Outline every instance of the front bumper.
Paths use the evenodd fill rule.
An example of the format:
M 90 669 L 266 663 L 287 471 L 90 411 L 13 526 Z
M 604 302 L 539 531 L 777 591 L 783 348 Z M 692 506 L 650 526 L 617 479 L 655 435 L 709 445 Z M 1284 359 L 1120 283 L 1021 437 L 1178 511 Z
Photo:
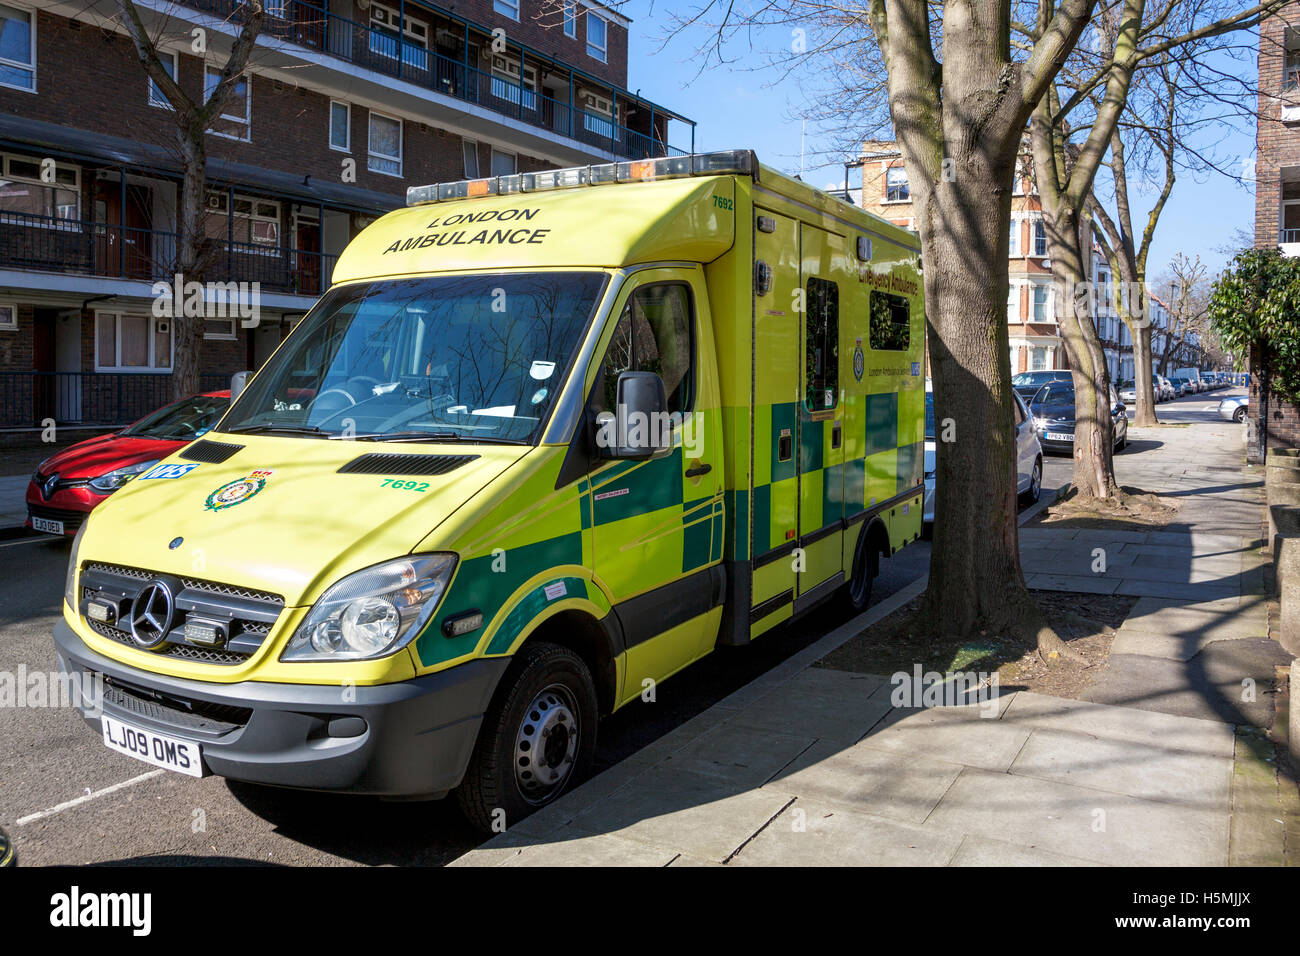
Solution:
M 59 488 L 47 499 L 33 481 L 29 481 L 25 496 L 27 515 L 25 526 L 31 528 L 33 516 L 63 522 L 65 537 L 73 537 L 91 510 L 109 497 L 98 493 L 87 485 Z
M 461 783 L 484 713 L 509 658 L 480 658 L 438 673 L 396 683 L 371 686 L 328 686 L 247 681 L 233 684 L 219 684 L 160 675 L 126 666 L 92 651 L 63 620 L 55 624 L 55 644 L 61 671 L 81 677 L 72 687 L 92 686 L 83 679 L 99 674 L 106 679 L 102 702 L 77 697 L 76 706 L 88 725 L 101 732 L 100 712 L 130 724 L 200 744 L 205 770 L 233 779 L 276 786 L 399 797 L 439 797 Z

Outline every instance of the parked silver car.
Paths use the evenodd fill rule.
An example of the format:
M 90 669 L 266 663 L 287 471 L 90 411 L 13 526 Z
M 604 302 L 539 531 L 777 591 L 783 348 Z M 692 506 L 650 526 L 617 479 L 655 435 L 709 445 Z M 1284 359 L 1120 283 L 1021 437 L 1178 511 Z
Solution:
M 1218 408 L 1218 413 L 1221 418 L 1238 423 L 1244 422 L 1248 411 L 1248 396 L 1241 396 L 1229 396 L 1221 399 Z
M 1017 490 L 1022 504 L 1036 503 L 1041 497 L 1043 466 L 1042 448 L 1027 403 L 1014 390 L 1012 394 L 1014 408 L 1017 455 Z M 931 382 L 926 382 L 926 424 L 924 454 L 924 479 L 923 524 L 929 530 L 934 520 L 935 490 L 935 475 L 937 466 L 935 410 Z

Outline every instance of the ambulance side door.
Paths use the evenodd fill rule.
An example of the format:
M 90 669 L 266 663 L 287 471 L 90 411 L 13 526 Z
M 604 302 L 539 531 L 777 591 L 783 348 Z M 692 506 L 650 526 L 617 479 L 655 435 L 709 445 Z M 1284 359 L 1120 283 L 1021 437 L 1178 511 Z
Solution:
M 838 247 L 843 238 L 804 222 L 801 226 L 801 268 L 803 307 L 801 314 L 801 382 L 799 414 L 799 493 L 796 610 L 802 610 L 805 595 L 813 602 L 831 592 L 843 582 L 844 450 L 842 365 L 845 352 L 840 339 L 841 281 L 849 272 Z
M 590 473 L 594 571 L 610 594 L 623 629 L 627 649 L 624 687 L 629 698 L 640 693 L 644 679 L 661 680 L 712 649 L 721 613 L 722 463 L 717 437 L 718 395 L 709 336 L 699 320 L 709 307 L 701 275 L 695 270 L 665 268 L 639 271 L 627 284 L 611 317 L 618 315 L 598 369 L 590 400 L 593 414 L 614 413 L 617 377 L 623 371 L 652 371 L 664 380 L 668 412 L 673 425 L 673 447 L 645 461 L 616 460 L 598 463 Z
M 801 330 L 800 231 L 797 219 L 756 206 L 757 227 L 755 235 L 756 270 L 768 285 L 755 290 L 753 355 L 751 549 L 752 560 L 751 637 L 756 637 L 792 616 L 796 579 L 793 551 L 797 546 L 799 493 L 797 465 L 800 398 Z

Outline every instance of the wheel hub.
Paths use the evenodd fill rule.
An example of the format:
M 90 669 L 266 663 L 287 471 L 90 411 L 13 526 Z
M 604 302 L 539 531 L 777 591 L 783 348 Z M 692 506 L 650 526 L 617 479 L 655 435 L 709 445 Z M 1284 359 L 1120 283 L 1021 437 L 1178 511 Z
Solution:
M 531 803 L 542 803 L 566 783 L 576 762 L 580 733 L 576 704 L 570 691 L 561 685 L 555 684 L 547 687 L 536 696 L 526 710 L 516 737 L 515 752 L 515 777 L 523 797 Z

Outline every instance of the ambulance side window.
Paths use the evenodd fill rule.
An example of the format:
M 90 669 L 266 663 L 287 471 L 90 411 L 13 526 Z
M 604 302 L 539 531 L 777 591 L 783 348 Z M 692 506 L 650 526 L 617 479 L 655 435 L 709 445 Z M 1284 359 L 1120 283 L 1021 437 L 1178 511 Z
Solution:
M 873 350 L 885 350 L 906 351 L 910 344 L 910 307 L 908 299 L 899 295 L 874 290 L 870 295 L 870 345 Z
M 808 411 L 817 412 L 834 408 L 838 401 L 838 376 L 839 368 L 838 345 L 839 336 L 838 319 L 838 287 L 835 282 L 811 277 L 807 283 L 806 305 L 805 370 L 806 391 L 805 404 Z
M 693 314 L 690 290 L 680 282 L 642 286 L 631 295 L 616 326 L 597 381 L 594 396 L 598 411 L 615 411 L 618 375 L 625 371 L 648 371 L 658 373 L 664 381 L 668 412 L 686 412 L 692 408 L 694 379 L 693 356 Z

